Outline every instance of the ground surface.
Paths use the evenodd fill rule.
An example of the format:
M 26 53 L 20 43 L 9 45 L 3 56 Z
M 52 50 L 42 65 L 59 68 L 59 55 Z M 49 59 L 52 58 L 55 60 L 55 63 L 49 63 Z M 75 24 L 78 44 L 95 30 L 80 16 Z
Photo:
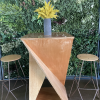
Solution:
M 25 86 L 24 86 L 20 88 L 13 91 L 13 92 L 18 99 L 19 100 L 25 100 Z M 89 91 L 91 90 L 85 91 L 86 90 L 81 90 L 81 94 L 82 94 L 84 100 L 93 100 L 93 97 L 95 93 L 95 91 Z M 66 80 L 66 84 L 65 84 L 67 92 L 68 95 L 71 88 L 72 82 L 74 81 L 70 80 Z M 78 91 L 74 92 L 76 93 L 68 100 L 81 100 L 80 96 L 79 95 Z M 43 87 L 50 87 L 51 86 L 47 79 L 44 81 L 42 88 Z M 80 84 L 80 88 L 81 87 L 89 81 L 85 80 L 82 80 Z M 9 93 L 7 100 L 15 100 L 13 96 L 10 94 Z M 5 100 L 6 95 L 7 93 L 6 89 L 4 89 L 3 100 Z M 1 89 L 2 91 L 1 83 L 2 83 L 0 80 L 0 100 L 1 98 L 1 91 L 2 93 Z M 93 86 L 91 82 L 87 87 L 88 88 L 93 88 Z M 27 100 L 29 100 L 29 89 L 28 87 L 27 96 Z M 17 84 L 17 85 L 21 85 L 22 84 L 20 80 Z M 11 88 L 13 85 L 14 81 L 11 82 Z M 76 85 L 74 85 L 73 92 L 76 88 Z M 99 88 L 100 86 L 100 80 L 99 82 Z M 100 99 L 95 98 L 97 99 L 94 100 L 100 100 Z M 100 92 L 99 95 L 100 97 Z

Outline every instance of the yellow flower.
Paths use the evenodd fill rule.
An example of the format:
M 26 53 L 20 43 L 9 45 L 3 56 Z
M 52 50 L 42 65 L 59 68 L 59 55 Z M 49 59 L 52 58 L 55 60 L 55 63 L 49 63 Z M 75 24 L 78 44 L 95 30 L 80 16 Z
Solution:
M 57 18 L 56 12 L 60 12 L 58 11 L 60 10 L 54 9 L 54 5 L 53 7 L 52 4 L 51 5 L 49 0 L 48 4 L 45 0 L 45 4 L 41 9 L 40 7 L 33 12 L 38 12 L 39 16 L 38 14 L 38 18 L 41 17 L 44 19 L 47 18 Z
M 2 21 L 2 17 L 0 20 L 1 21 Z

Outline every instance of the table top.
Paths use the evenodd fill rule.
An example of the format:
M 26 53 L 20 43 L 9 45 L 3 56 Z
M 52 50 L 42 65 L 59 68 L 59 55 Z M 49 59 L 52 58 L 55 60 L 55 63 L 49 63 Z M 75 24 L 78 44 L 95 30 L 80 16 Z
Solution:
M 22 37 L 22 39 L 29 38 L 66 38 L 70 37 L 71 38 L 75 38 L 73 36 L 65 32 L 54 32 L 53 31 L 52 36 L 44 36 L 44 33 L 31 33 L 26 35 Z

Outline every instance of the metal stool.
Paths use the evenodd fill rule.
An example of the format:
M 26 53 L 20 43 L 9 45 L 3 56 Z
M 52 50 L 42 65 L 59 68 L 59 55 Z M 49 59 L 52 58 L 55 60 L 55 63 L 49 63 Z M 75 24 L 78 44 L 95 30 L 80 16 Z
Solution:
M 81 54 L 77 55 L 77 58 L 81 60 L 80 61 L 82 60 L 83 61 L 82 64 L 80 73 L 78 78 L 79 78 L 78 82 L 76 78 L 78 77 L 76 77 L 77 73 L 77 71 L 73 81 L 71 89 L 69 95 L 69 99 L 71 95 L 71 94 L 74 83 L 75 81 L 77 84 L 77 88 L 72 94 L 73 95 L 76 91 L 77 89 L 78 91 L 81 98 L 81 100 L 83 100 L 83 98 L 81 94 L 80 90 L 96 90 L 96 92 L 94 96 L 93 100 L 95 100 L 96 94 L 99 99 L 99 88 L 98 83 L 96 70 L 95 65 L 95 61 L 99 60 L 98 59 L 98 57 L 94 55 L 90 54 Z M 91 78 L 83 88 L 80 88 L 79 86 L 81 75 L 82 70 L 84 62 L 85 61 L 90 61 L 91 63 Z M 94 66 L 96 79 L 96 87 L 92 76 L 92 62 L 94 62 Z M 87 89 L 85 88 L 92 79 L 93 84 L 95 89 Z M 78 72 L 78 68 L 79 68 L 78 66 L 77 70 Z M 80 62 L 79 63 L 80 66 Z
M 5 56 L 1 58 L 1 61 L 4 62 L 4 70 L 5 72 L 5 62 L 7 62 L 8 64 L 8 80 L 4 80 L 4 72 L 3 74 L 2 88 L 2 93 L 1 100 L 3 99 L 3 87 L 5 87 L 8 92 L 6 96 L 5 100 L 7 99 L 9 93 L 11 93 L 16 100 L 18 100 L 15 95 L 14 95 L 12 91 L 13 91 L 25 85 L 23 81 L 24 79 L 26 83 L 26 89 L 25 96 L 25 100 L 26 100 L 27 84 L 27 82 L 25 78 L 25 75 L 22 68 L 20 63 L 19 60 L 21 57 L 22 56 L 18 55 L 14 54 L 16 55 L 11 55 Z M 10 76 L 10 69 L 9 64 L 11 62 L 15 62 L 16 70 L 16 71 L 18 75 L 19 76 L 14 77 L 14 78 L 10 78 L 11 74 Z M 10 85 L 11 87 L 10 80 L 14 80 L 13 79 L 17 80 L 16 81 L 14 85 L 14 88 L 18 80 L 21 80 L 22 81 L 22 85 L 19 86 L 15 88 L 11 89 Z M 21 70 L 24 77 L 23 79 L 21 76 L 20 76 L 18 71 L 20 69 Z M 9 82 L 9 87 L 6 86 L 5 82 L 9 81 L 7 82 Z M 20 67 L 19 68 L 18 70 L 18 68 L 16 62 L 17 60 L 18 62 Z M 15 79 L 16 77 L 18 79 Z

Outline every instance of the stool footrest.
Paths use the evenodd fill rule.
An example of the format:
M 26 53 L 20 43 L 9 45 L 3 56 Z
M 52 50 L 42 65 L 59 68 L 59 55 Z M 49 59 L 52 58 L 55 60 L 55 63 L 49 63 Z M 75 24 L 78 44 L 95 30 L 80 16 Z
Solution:
M 84 90 L 98 90 L 99 92 L 99 89 L 89 89 L 83 88 L 79 88 L 77 89 Z
M 25 85 L 25 84 L 22 85 L 17 87 L 9 91 L 17 90 L 15 89 L 17 89 Z

